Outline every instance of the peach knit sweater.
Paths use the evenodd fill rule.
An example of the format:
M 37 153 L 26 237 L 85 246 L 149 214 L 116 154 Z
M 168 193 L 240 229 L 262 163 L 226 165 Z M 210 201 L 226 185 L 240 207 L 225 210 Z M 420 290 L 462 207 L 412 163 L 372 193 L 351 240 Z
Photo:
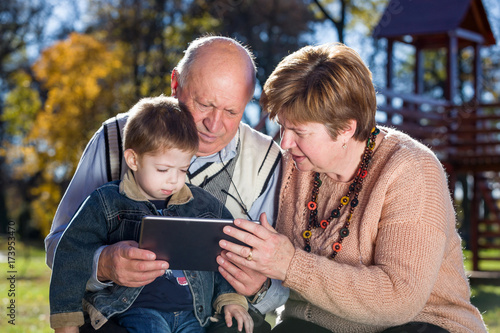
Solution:
M 326 257 L 332 253 L 331 245 L 338 239 L 339 230 L 346 220 L 346 206 L 341 212 L 340 218 L 333 221 L 327 229 L 314 229 L 311 240 L 312 252 L 303 251 L 304 241 L 301 235 L 306 228 L 308 217 L 307 203 L 311 197 L 313 172 L 299 172 L 289 155 L 285 153 L 283 166 L 284 172 L 281 188 L 277 230 L 290 238 L 296 249 L 283 284 L 291 289 L 290 297 L 285 306 L 282 317 L 293 317 L 312 322 L 338 333 L 347 332 L 377 332 L 412 321 L 429 322 L 453 332 L 487 332 L 480 313 L 470 302 L 470 290 L 464 269 L 460 238 L 455 228 L 455 214 L 443 168 L 434 154 L 426 147 L 402 133 L 392 129 L 380 127 L 386 135 L 375 151 L 351 221 L 350 235 L 343 240 L 343 248 L 333 261 Z M 323 174 L 317 201 L 319 220 L 328 217 L 331 211 L 338 206 L 340 198 L 348 192 L 349 183 L 337 182 Z

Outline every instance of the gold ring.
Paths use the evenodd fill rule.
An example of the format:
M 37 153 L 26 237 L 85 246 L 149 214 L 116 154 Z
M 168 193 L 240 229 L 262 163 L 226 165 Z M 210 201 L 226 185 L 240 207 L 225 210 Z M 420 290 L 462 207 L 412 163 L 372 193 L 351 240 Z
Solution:
M 251 249 L 250 252 L 248 256 L 245 258 L 249 261 L 252 261 L 253 259 L 253 254 Z

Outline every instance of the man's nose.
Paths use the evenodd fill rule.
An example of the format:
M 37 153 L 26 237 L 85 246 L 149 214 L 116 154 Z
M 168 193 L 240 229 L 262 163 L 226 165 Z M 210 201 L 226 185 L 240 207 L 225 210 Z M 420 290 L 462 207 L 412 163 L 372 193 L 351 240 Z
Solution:
M 213 108 L 211 112 L 209 112 L 203 122 L 206 128 L 212 133 L 216 133 L 220 131 L 223 126 L 222 121 L 222 110 L 219 110 L 215 108 Z

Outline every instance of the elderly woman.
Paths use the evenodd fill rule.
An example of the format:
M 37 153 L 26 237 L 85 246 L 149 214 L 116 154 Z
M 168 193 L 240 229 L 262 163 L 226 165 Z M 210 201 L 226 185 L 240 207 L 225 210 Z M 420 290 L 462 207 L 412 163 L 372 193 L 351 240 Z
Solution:
M 265 84 L 261 104 L 281 126 L 281 146 L 285 151 L 282 181 L 276 232 L 262 215 L 261 226 L 241 219 L 235 223 L 245 231 L 227 226 L 224 232 L 244 241 L 250 248 L 221 240 L 221 247 L 225 249 L 219 262 L 226 260 L 260 272 L 270 278 L 279 279 L 292 291 L 281 316 L 283 320 L 272 332 L 486 332 L 480 312 L 470 302 L 470 290 L 464 270 L 460 238 L 455 228 L 455 214 L 444 170 L 436 157 L 428 148 L 401 132 L 375 125 L 376 99 L 370 72 L 355 51 L 343 45 L 325 45 L 303 48 L 283 59 Z M 220 272 L 229 280 L 238 280 L 227 269 Z

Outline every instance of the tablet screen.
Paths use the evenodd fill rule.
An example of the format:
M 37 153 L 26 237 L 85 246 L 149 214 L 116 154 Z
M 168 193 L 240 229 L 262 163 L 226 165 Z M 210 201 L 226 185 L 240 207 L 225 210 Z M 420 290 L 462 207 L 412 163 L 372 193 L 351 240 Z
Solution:
M 213 219 L 157 216 L 145 216 L 142 221 L 139 245 L 140 248 L 149 250 L 156 253 L 158 259 L 168 261 L 171 269 L 184 270 L 217 271 L 218 267 L 216 258 L 222 250 L 219 245 L 219 241 L 223 239 L 240 244 L 244 244 L 237 240 L 223 233 L 224 226 L 230 225 L 234 226 L 233 220 L 223 219 Z

